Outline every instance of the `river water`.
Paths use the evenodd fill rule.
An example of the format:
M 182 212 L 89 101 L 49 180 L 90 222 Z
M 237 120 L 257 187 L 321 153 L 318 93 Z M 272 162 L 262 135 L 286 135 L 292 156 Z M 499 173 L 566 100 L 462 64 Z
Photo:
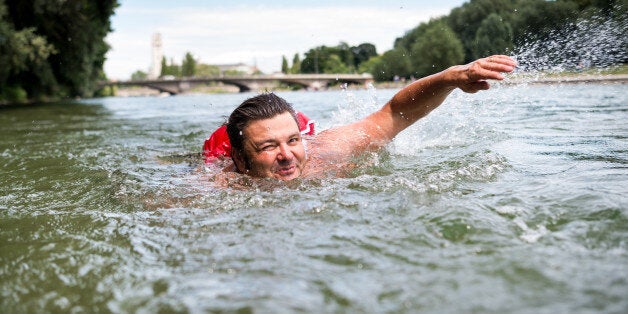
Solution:
M 400 135 L 381 153 L 367 157 L 370 163 L 345 177 L 268 186 L 253 180 L 250 188 L 217 188 L 212 180 L 212 169 L 205 168 L 199 154 L 203 141 L 238 103 L 254 94 L 194 95 L 158 98 L 145 97 L 96 99 L 55 104 L 0 108 L 0 276 L 2 313 L 79 312 L 154 313 L 256 312 L 261 313 L 329 312 L 374 313 L 626 313 L 628 306 L 628 98 L 625 85 L 497 85 L 491 90 L 473 95 L 455 91 L 444 105 Z M 395 90 L 353 89 L 321 92 L 283 92 L 277 93 L 317 122 L 318 131 L 352 121 L 383 105 Z

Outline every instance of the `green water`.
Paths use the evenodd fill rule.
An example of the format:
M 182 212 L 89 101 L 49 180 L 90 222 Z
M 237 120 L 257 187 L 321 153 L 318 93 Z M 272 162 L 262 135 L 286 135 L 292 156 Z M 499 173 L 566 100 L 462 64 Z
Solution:
M 625 313 L 628 309 L 628 118 L 628 99 L 625 85 L 592 85 L 499 87 L 474 95 L 455 92 L 447 103 L 397 138 L 383 153 L 367 157 L 372 164 L 344 178 L 273 185 L 253 181 L 250 189 L 218 188 L 212 184 L 213 169 L 205 167 L 198 155 L 203 141 L 234 107 L 252 94 L 182 96 L 162 98 L 113 98 L 35 106 L 0 108 L 0 313 L 82 312 L 153 313 L 257 312 L 262 313 L 328 312 L 376 313 Z M 317 122 L 318 130 L 355 120 L 383 104 L 395 92 L 390 90 L 279 93 Z

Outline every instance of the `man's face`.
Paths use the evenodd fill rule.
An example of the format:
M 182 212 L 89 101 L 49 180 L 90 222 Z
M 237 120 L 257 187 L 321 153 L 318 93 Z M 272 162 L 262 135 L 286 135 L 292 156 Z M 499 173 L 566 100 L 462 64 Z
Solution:
M 299 129 L 298 125 L 290 113 L 286 112 L 272 118 L 253 121 L 243 130 L 244 142 L 244 153 L 248 156 L 250 169 L 247 174 L 258 177 L 272 177 L 283 180 L 290 180 L 298 177 L 302 174 L 306 161 L 306 154 Z M 242 158 L 235 159 L 239 169 L 244 169 L 245 164 Z

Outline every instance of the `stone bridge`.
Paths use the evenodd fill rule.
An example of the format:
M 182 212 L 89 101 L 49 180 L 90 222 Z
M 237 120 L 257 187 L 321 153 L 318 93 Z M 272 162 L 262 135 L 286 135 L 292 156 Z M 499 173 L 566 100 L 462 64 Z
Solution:
M 373 81 L 372 75 L 368 74 L 287 74 L 275 74 L 271 75 L 235 76 L 201 77 L 195 77 L 168 79 L 152 80 L 107 81 L 99 84 L 101 88 L 107 86 L 142 86 L 151 88 L 174 95 L 187 91 L 197 85 L 219 82 L 225 84 L 234 85 L 238 87 L 240 92 L 254 91 L 266 88 L 271 88 L 279 83 L 285 83 L 298 85 L 309 90 L 317 90 L 324 89 L 333 83 L 361 84 L 365 85 Z

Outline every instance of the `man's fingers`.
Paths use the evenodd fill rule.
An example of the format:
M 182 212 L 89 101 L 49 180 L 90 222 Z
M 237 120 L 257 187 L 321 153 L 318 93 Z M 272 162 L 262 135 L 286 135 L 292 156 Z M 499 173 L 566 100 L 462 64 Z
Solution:
M 474 67 L 471 72 L 470 79 L 473 81 L 489 79 L 501 80 L 505 77 L 499 72 L 505 72 L 499 70 L 501 67 L 497 65 L 491 65 L 477 64 L 477 67 Z
M 496 55 L 485 58 L 479 59 L 472 65 L 470 75 L 470 80 L 477 80 L 490 79 L 501 80 L 505 77 L 500 73 L 508 72 L 512 72 L 516 66 L 516 62 L 511 58 L 507 56 L 501 55 Z
M 510 57 L 505 55 L 493 55 L 486 58 L 484 59 L 487 59 L 492 62 L 496 62 L 500 63 L 507 64 L 514 66 L 516 66 L 516 61 Z
M 483 67 L 487 68 L 494 71 L 506 72 L 510 72 L 514 70 L 517 64 L 513 59 L 507 56 L 503 55 L 496 55 L 478 60 L 482 62 Z
M 459 74 L 458 79 L 458 87 L 464 91 L 470 93 L 474 93 L 480 90 L 485 90 L 490 88 L 489 83 L 485 80 L 503 80 L 504 78 L 503 73 L 511 72 L 516 68 L 517 64 L 515 60 L 505 55 L 495 55 L 485 58 L 479 59 L 464 66 L 459 66 L 452 72 Z

